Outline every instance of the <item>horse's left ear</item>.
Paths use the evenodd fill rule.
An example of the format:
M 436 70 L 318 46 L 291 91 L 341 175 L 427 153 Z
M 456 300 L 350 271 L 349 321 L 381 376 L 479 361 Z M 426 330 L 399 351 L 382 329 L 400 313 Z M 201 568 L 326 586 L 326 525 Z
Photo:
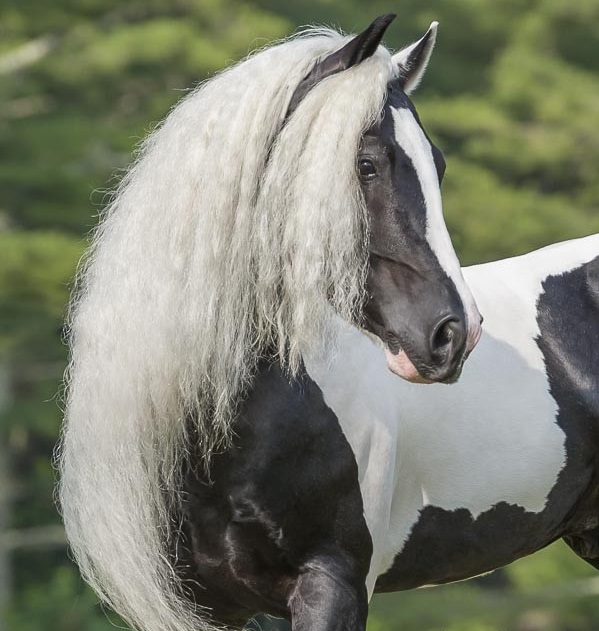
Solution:
M 352 39 L 340 49 L 317 62 L 311 70 L 298 85 L 291 99 L 287 112 L 287 116 L 291 115 L 312 88 L 325 78 L 354 66 L 373 55 L 377 49 L 389 25 L 395 18 L 396 14 L 386 14 L 377 18 L 363 31 Z
M 426 33 L 421 39 L 400 51 L 393 56 L 392 60 L 397 69 L 399 78 L 402 80 L 404 93 L 409 94 L 415 90 L 419 84 L 428 64 L 436 39 L 438 23 L 437 21 L 431 23 L 430 27 Z

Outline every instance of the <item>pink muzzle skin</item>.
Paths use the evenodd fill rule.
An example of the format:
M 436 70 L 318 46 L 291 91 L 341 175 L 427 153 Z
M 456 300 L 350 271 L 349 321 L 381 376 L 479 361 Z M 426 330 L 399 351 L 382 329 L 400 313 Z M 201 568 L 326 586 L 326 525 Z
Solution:
M 403 349 L 401 350 L 395 355 L 389 350 L 385 348 L 385 355 L 388 367 L 390 371 L 408 381 L 414 383 L 433 383 L 433 382 L 422 377 Z
M 481 337 L 482 333 L 482 327 L 480 321 L 480 315 L 474 325 L 470 327 L 468 332 L 467 341 L 466 354 L 468 355 L 475 347 L 478 343 Z
M 391 372 L 412 383 L 429 384 L 434 382 L 421 376 L 417 369 L 409 358 L 407 354 L 403 349 L 394 355 L 389 349 L 385 349 L 385 355 L 388 367 Z M 467 335 L 466 356 L 467 357 L 479 341 L 482 334 L 482 327 L 477 317 L 474 325 L 470 327 Z

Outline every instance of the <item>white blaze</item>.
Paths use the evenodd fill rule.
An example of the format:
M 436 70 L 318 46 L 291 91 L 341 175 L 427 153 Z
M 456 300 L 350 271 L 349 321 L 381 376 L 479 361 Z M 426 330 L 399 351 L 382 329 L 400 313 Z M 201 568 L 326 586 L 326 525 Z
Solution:
M 469 329 L 478 325 L 479 316 L 474 299 L 462 276 L 461 269 L 444 221 L 440 188 L 431 145 L 411 111 L 406 108 L 392 109 L 396 141 L 410 159 L 416 172 L 421 188 L 426 210 L 426 238 L 441 267 L 454 283 L 462 301 L 468 321 Z

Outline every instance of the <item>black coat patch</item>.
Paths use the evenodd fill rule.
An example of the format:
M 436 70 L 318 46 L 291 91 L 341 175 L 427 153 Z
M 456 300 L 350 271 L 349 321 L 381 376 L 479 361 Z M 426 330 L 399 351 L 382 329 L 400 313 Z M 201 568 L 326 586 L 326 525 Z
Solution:
M 234 446 L 213 458 L 209 481 L 190 458 L 186 479 L 182 537 L 177 550 L 178 567 L 190 597 L 199 605 L 211 608 L 217 621 L 240 626 L 258 611 L 284 617 L 304 618 L 308 628 L 313 616 L 365 621 L 367 610 L 365 579 L 370 564 L 372 543 L 365 521 L 355 458 L 334 414 L 325 404 L 321 391 L 304 371 L 297 380 L 290 380 L 276 363 L 263 362 L 234 427 L 235 435 Z M 320 593 L 314 603 L 312 594 Z

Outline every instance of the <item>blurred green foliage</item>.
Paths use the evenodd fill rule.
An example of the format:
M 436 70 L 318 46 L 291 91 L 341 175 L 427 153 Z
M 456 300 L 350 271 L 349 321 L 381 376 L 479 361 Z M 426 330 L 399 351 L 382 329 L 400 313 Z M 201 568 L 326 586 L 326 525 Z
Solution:
M 428 132 L 446 154 L 448 168 L 443 191 L 447 220 L 462 261 L 472 263 L 520 253 L 541 245 L 599 230 L 599 79 L 596 59 L 599 48 L 599 0 L 436 0 L 372 1 L 346 0 L 98 0 L 2 0 L 0 14 L 0 367 L 8 377 L 7 401 L 0 401 L 0 444 L 8 460 L 6 526 L 16 532 L 59 523 L 53 504 L 51 455 L 60 424 L 60 379 L 66 356 L 60 334 L 70 282 L 90 229 L 136 144 L 188 88 L 254 49 L 292 32 L 303 23 L 332 24 L 353 32 L 377 15 L 394 9 L 400 15 L 389 31 L 386 44 L 396 48 L 418 37 L 433 19 L 441 21 L 439 41 L 431 66 L 415 101 Z M 593 569 L 582 564 L 561 544 L 507 568 L 500 589 L 482 581 L 375 598 L 369 631 L 538 631 L 589 631 L 599 626 L 599 603 Z M 113 624 L 82 584 L 62 545 L 19 546 L 11 550 L 12 599 L 2 618 L 10 631 L 60 630 L 107 631 Z

